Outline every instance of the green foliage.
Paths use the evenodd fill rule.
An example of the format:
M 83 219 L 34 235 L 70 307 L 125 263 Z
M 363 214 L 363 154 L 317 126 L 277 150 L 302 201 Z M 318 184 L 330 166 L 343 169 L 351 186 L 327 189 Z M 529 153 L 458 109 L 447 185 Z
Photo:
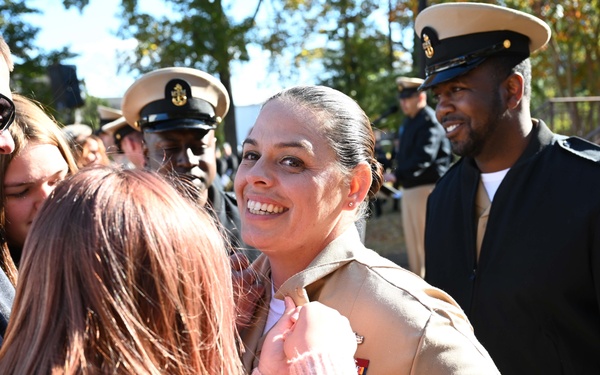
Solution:
M 253 0 L 254 12 L 243 17 L 234 15 L 233 0 L 164 0 L 165 15 L 156 16 L 141 12 L 138 0 L 121 0 L 123 19 L 118 35 L 123 38 L 135 38 L 138 42 L 136 49 L 119 56 L 120 70 L 140 74 L 165 66 L 189 66 L 204 70 L 220 78 L 231 93 L 231 62 L 249 60 L 247 46 L 253 44 L 270 53 L 270 69 L 280 75 L 282 84 L 320 83 L 339 89 L 354 98 L 372 118 L 396 103 L 395 78 L 400 75 L 419 75 L 419 49 L 412 46 L 419 41 L 411 31 L 419 7 L 447 1 L 399 0 Z M 539 16 L 551 26 L 553 37 L 547 48 L 532 56 L 533 78 L 532 107 L 543 113 L 546 107 L 541 107 L 550 97 L 598 95 L 600 84 L 596 77 L 600 75 L 600 45 L 598 41 L 600 32 L 600 0 L 567 0 L 559 2 L 546 0 L 489 0 L 484 2 L 509 6 Z M 26 5 L 26 0 L 13 0 L 0 3 L 0 30 L 12 49 L 18 68 L 13 75 L 12 87 L 45 103 L 53 103 L 46 72 L 48 66 L 73 56 L 68 50 L 45 51 L 31 43 L 39 30 L 23 21 L 22 16 L 37 12 Z M 83 10 L 89 0 L 63 0 L 63 6 Z M 226 119 L 225 138 L 233 144 L 231 130 L 234 126 L 233 110 Z M 391 116 L 379 125 L 384 128 L 396 129 L 399 117 Z M 92 102 L 84 108 L 84 118 L 95 111 L 95 99 L 89 98 Z M 586 129 L 574 116 L 570 120 L 580 133 Z M 56 116 L 68 123 L 72 115 L 68 113 Z M 383 14 L 385 19 L 374 19 L 375 14 Z
M 22 17 L 40 12 L 38 10 L 28 7 L 25 0 L 7 1 L 0 3 L 0 33 L 5 39 L 11 50 L 15 65 L 15 69 L 11 76 L 11 89 L 37 99 L 44 103 L 52 103 L 52 96 L 47 75 L 47 67 L 64 59 L 76 56 L 65 49 L 54 51 L 46 51 L 36 46 L 32 43 L 39 31 L 38 27 L 26 23 Z
M 356 0 L 311 0 L 301 1 L 283 0 L 273 2 L 262 28 L 268 31 L 257 33 L 257 42 L 273 56 L 271 68 L 280 72 L 283 81 L 291 84 L 306 83 L 299 72 L 302 68 L 312 70 L 314 83 L 326 85 L 338 89 L 355 99 L 372 119 L 393 105 L 397 104 L 395 78 L 401 74 L 411 74 L 412 33 L 408 39 L 401 30 L 411 22 L 413 13 L 406 2 L 396 1 Z M 393 116 L 378 124 L 383 128 L 397 129 L 398 118 Z M 395 29 L 401 40 L 393 40 L 391 33 Z

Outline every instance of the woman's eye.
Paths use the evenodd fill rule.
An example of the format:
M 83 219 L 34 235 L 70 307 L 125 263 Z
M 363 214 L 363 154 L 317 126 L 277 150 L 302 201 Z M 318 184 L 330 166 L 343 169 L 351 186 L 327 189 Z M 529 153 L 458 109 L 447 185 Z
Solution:
M 30 189 L 26 189 L 21 191 L 8 193 L 6 195 L 7 197 L 16 198 L 20 198 L 24 197 L 28 194 L 29 190 Z
M 290 167 L 297 168 L 301 167 L 305 164 L 299 159 L 294 157 L 287 157 L 283 159 L 282 160 L 282 164 L 283 164 Z
M 245 160 L 253 161 L 258 160 L 259 157 L 257 153 L 252 151 L 247 151 L 242 154 L 242 159 Z

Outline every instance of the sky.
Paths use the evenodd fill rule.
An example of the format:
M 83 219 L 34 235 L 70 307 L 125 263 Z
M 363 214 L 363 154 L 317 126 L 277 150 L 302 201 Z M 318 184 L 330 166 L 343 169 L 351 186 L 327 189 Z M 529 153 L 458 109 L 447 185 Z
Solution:
M 136 45 L 134 40 L 123 41 L 115 35 L 120 23 L 118 12 L 120 0 L 91 0 L 82 13 L 76 8 L 65 10 L 61 0 L 32 0 L 28 5 L 44 12 L 39 15 L 30 15 L 25 20 L 41 28 L 34 44 L 46 50 L 59 49 L 67 45 L 73 52 L 80 55 L 76 58 L 62 61 L 62 63 L 76 66 L 78 79 L 84 80 L 89 95 L 101 98 L 120 98 L 135 79 L 135 75 L 127 73 L 117 74 L 117 51 L 131 49 Z M 238 63 L 232 64 L 232 89 L 233 101 L 236 106 L 245 106 L 261 103 L 271 95 L 282 89 L 274 74 L 268 74 L 268 58 L 257 49 L 250 49 L 251 61 L 243 64 Z M 139 0 L 142 9 L 154 12 L 169 12 L 162 0 Z M 232 0 L 236 8 L 234 16 L 243 17 L 251 13 L 254 1 L 246 0 Z

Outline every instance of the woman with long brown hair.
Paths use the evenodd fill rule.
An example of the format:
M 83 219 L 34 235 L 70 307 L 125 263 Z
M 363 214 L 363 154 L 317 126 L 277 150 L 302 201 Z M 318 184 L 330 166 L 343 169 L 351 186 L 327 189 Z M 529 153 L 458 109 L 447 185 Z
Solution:
M 234 341 L 234 311 L 231 293 L 213 293 L 214 290 L 226 291 L 231 289 L 231 278 L 224 277 L 229 267 L 219 232 L 211 219 L 179 196 L 177 192 L 153 174 L 94 168 L 84 171 L 58 187 L 39 213 L 26 244 L 14 306 L 1 354 L 0 373 L 64 373 L 231 374 L 238 373 L 238 363 L 229 359 L 237 357 Z

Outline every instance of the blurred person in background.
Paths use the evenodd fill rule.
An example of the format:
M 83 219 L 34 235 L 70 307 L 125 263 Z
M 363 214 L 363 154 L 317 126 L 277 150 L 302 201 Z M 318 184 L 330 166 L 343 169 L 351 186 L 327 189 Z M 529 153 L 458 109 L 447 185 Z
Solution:
M 143 149 L 143 137 L 141 132 L 128 125 L 124 117 L 119 117 L 119 118 L 103 125 L 102 130 L 112 137 L 112 141 L 116 148 L 115 152 L 123 155 L 124 159 L 120 163 L 128 168 L 143 168 L 145 165 L 145 161 Z
M 100 136 L 94 134 L 93 130 L 90 126 L 85 124 L 76 123 L 62 127 L 63 132 L 69 141 L 78 166 L 80 168 L 95 164 L 104 165 L 109 165 L 111 162 L 106 153 L 106 149 Z
M 93 133 L 102 139 L 107 155 L 112 162 L 122 165 L 126 164 L 129 162 L 124 154 L 120 150 L 116 144 L 113 134 L 105 130 L 105 125 L 112 123 L 122 117 L 122 111 L 119 109 L 109 107 L 102 105 L 98 105 L 97 109 L 99 120 L 99 126 Z
M 86 167 L 93 165 L 102 165 L 106 166 L 110 164 L 110 160 L 108 157 L 104 144 L 102 140 L 99 136 L 92 134 L 84 139 L 80 144 L 79 142 L 80 152 L 77 159 L 77 163 L 80 169 Z
M 418 90 L 424 79 L 413 77 L 398 77 L 396 81 L 400 106 L 405 118 L 399 129 L 399 137 L 398 149 L 396 153 L 393 173 L 386 174 L 385 179 L 402 188 L 401 208 L 402 222 L 405 238 L 409 270 L 423 278 L 425 274 L 425 262 L 424 239 L 427 200 L 437 181 L 449 168 L 451 161 L 451 152 L 450 143 L 445 136 L 445 131 L 436 118 L 435 112 L 427 103 L 427 96 L 425 92 Z

